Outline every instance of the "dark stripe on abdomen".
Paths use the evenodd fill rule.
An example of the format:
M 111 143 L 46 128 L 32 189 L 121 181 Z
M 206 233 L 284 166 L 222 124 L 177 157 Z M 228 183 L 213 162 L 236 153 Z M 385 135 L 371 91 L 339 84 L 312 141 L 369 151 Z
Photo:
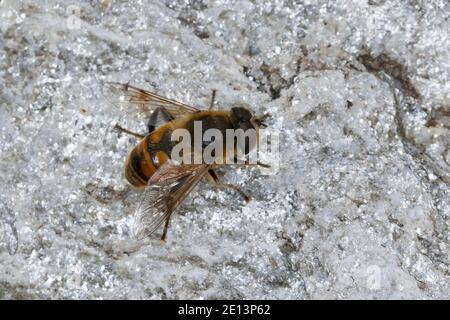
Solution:
M 130 184 L 137 187 L 141 187 L 146 186 L 150 176 L 147 176 L 144 171 L 145 169 L 141 166 L 145 165 L 145 160 L 143 152 L 142 154 L 142 149 L 139 144 L 133 149 L 128 158 L 126 166 L 125 173 L 126 177 Z

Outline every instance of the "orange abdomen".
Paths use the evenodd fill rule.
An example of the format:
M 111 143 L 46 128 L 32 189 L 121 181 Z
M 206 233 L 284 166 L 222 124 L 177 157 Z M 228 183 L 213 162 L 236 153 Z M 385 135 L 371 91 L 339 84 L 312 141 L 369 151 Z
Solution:
M 148 181 L 161 165 L 169 159 L 165 152 L 161 151 L 154 152 L 154 154 L 150 151 L 149 142 L 153 140 L 151 135 L 147 135 L 131 152 L 126 160 L 125 169 L 125 176 L 129 183 L 135 187 L 141 188 L 146 186 Z

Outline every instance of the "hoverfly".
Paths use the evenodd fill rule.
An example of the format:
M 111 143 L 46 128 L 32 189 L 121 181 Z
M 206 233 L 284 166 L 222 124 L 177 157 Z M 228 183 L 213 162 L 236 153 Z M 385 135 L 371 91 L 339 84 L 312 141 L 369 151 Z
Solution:
M 229 129 L 256 130 L 263 125 L 262 120 L 257 118 L 245 107 L 235 107 L 228 111 L 214 110 L 215 91 L 213 91 L 209 110 L 201 110 L 185 104 L 127 84 L 108 82 L 106 86 L 108 97 L 114 96 L 123 102 L 137 106 L 151 113 L 148 123 L 148 133 L 143 135 L 127 130 L 116 124 L 115 128 L 121 131 L 134 136 L 141 141 L 130 152 L 125 164 L 125 177 L 132 186 L 139 188 L 144 188 L 143 198 L 135 213 L 133 229 L 134 236 L 140 240 L 154 233 L 164 223 L 161 240 L 165 240 L 171 216 L 176 209 L 199 182 L 205 177 L 210 179 L 220 187 L 228 187 L 237 191 L 248 202 L 250 198 L 236 186 L 222 183 L 219 179 L 215 171 L 217 164 L 189 164 L 177 163 L 171 160 L 171 152 L 175 142 L 171 140 L 171 135 L 174 130 L 182 128 L 192 132 L 194 121 L 200 121 L 204 129 L 213 128 L 222 131 Z M 157 128 L 157 123 L 160 117 L 166 122 Z M 246 152 L 250 151 L 255 146 L 246 146 Z M 268 167 L 267 165 L 257 162 L 258 165 Z

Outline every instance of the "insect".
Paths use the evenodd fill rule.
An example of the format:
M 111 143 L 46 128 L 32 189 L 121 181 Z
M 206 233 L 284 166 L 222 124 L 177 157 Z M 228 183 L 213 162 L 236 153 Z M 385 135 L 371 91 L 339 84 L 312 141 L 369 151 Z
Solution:
M 135 213 L 134 219 L 133 232 L 136 238 L 142 239 L 151 235 L 164 223 L 164 227 L 161 240 L 165 240 L 172 214 L 192 190 L 203 178 L 207 178 L 215 183 L 219 187 L 232 188 L 249 202 L 250 198 L 235 185 L 222 183 L 215 171 L 218 165 L 214 163 L 187 164 L 174 162 L 171 158 L 172 149 L 177 142 L 171 140 L 171 134 L 177 129 L 185 129 L 193 134 L 194 126 L 194 121 L 200 121 L 204 130 L 213 128 L 224 132 L 228 129 L 256 130 L 263 125 L 262 120 L 257 118 L 245 107 L 235 107 L 228 111 L 214 109 L 216 91 L 213 91 L 209 110 L 201 110 L 177 101 L 163 97 L 145 90 L 127 84 L 108 82 L 106 86 L 109 97 L 119 97 L 122 102 L 138 106 L 152 112 L 148 122 L 148 134 L 142 135 L 131 131 L 116 124 L 115 129 L 134 136 L 140 140 L 130 153 L 125 164 L 125 177 L 132 186 L 144 189 L 143 197 Z M 245 154 L 256 146 L 250 145 L 245 145 Z M 207 144 L 202 144 L 199 151 L 193 148 L 193 152 L 201 152 Z M 156 126 L 162 116 L 164 124 Z M 266 165 L 258 162 L 258 165 L 269 167 Z

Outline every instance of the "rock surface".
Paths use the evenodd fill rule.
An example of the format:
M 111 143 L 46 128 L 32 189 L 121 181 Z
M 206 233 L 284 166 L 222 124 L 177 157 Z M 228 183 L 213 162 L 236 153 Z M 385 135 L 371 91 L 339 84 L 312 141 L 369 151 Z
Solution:
M 0 299 L 32 298 L 164 298 L 259 298 L 282 299 L 389 298 L 449 299 L 450 131 L 450 37 L 449 2 L 444 0 L 292 1 L 153 1 L 148 5 L 106 0 L 77 3 L 50 0 L 43 2 L 2 0 L 0 6 Z M 135 110 L 116 108 L 106 100 L 101 86 L 104 81 L 128 82 L 196 106 L 207 107 L 212 88 L 218 89 L 218 105 L 223 108 L 246 102 L 257 114 L 271 113 L 270 129 L 281 133 L 281 162 L 277 175 L 263 175 L 256 169 L 225 170 L 223 180 L 237 184 L 251 194 L 254 200 L 247 205 L 233 193 L 204 183 L 192 193 L 173 220 L 166 244 L 160 242 L 157 235 L 140 243 L 130 239 L 129 222 L 142 193 L 129 187 L 123 177 L 123 162 L 136 140 L 112 130 L 115 123 L 143 133 L 148 117 Z

